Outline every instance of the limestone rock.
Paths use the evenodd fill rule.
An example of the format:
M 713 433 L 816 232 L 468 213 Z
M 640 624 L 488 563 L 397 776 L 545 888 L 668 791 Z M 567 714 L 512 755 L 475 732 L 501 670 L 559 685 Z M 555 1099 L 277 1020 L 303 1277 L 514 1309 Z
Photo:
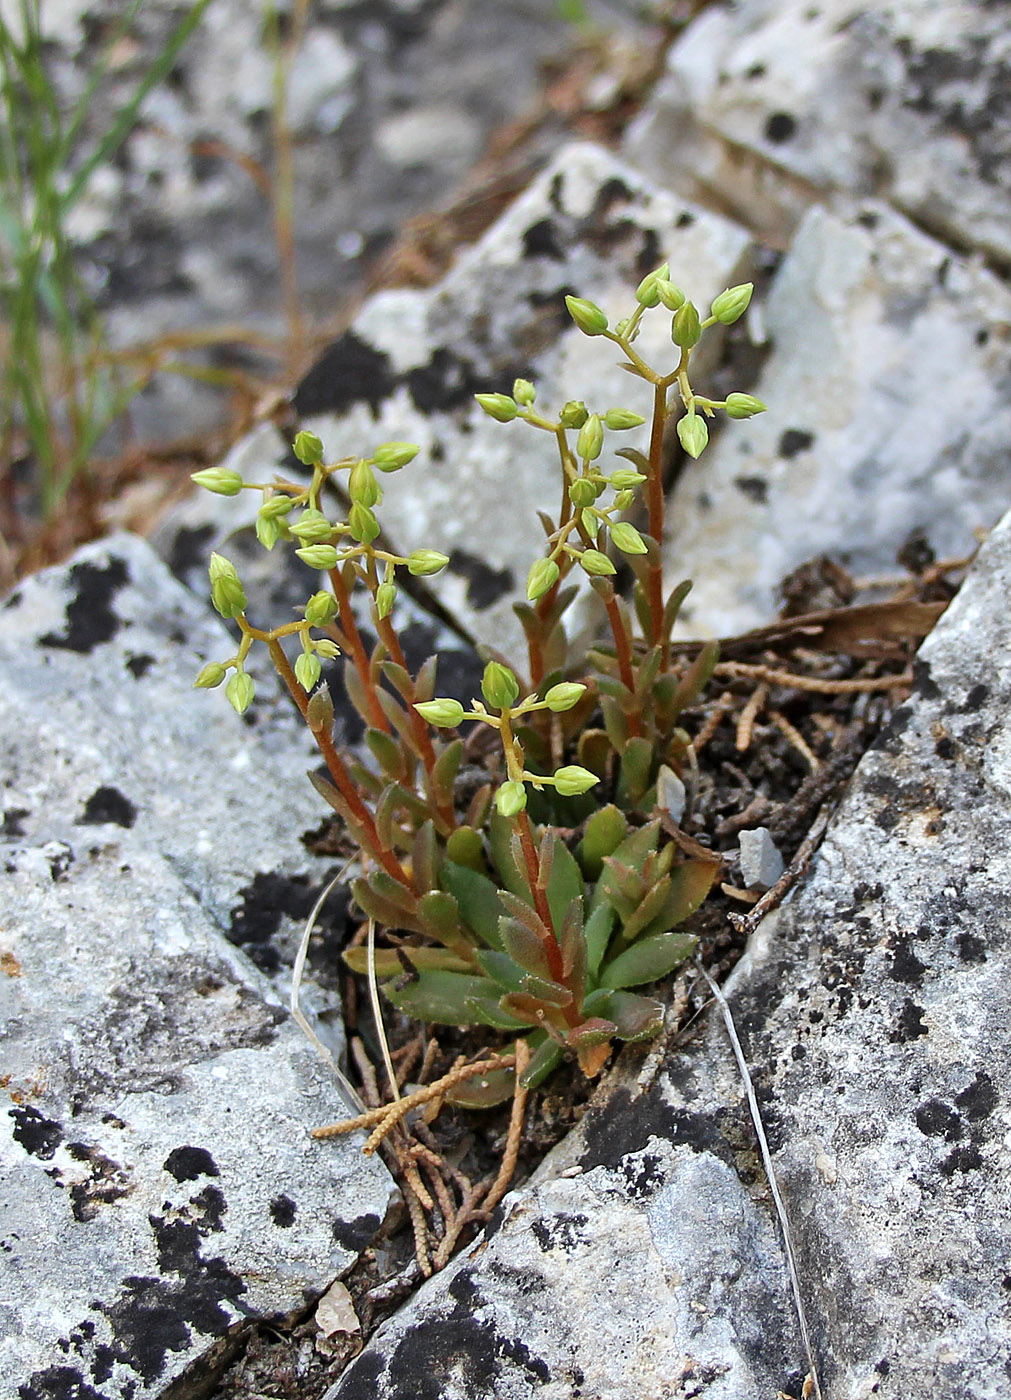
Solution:
M 1007 1086 L 1011 1079 L 1011 922 L 1007 899 L 1011 813 L 1011 623 L 1006 603 L 1011 583 L 1011 515 L 989 540 L 961 593 L 921 651 L 916 692 L 859 769 L 804 887 L 763 923 L 727 988 L 753 1077 L 792 1227 L 810 1332 L 826 1400 L 998 1400 L 1007 1394 L 1011 1360 L 1006 1257 L 1011 1218 Z M 329 1393 L 328 1400 L 466 1400 L 531 1397 L 686 1395 L 765 1400 L 779 1389 L 798 1396 L 807 1362 L 799 1345 L 764 1177 L 724 1028 L 719 1017 L 706 1020 L 694 1039 L 629 1069 L 608 1103 L 591 1112 L 530 1183 L 504 1199 L 493 1227 L 387 1325 Z
M 0 905 L 0 1041 L 5 1101 L 0 1151 L 5 1189 L 0 1215 L 5 1278 L 0 1336 L 0 1389 L 24 1400 L 141 1400 L 176 1382 L 179 1397 L 210 1377 L 233 1337 L 250 1319 L 291 1314 L 351 1263 L 385 1213 L 390 1184 L 382 1165 L 361 1158 L 360 1143 L 316 1144 L 308 1130 L 346 1113 L 332 1081 L 283 1008 L 276 988 L 235 945 L 244 941 L 262 955 L 270 929 L 298 927 L 282 911 L 308 910 L 322 872 L 311 870 L 299 836 L 321 818 L 300 757 L 284 764 L 261 738 L 270 725 L 244 726 L 215 693 L 192 691 L 192 677 L 205 659 L 231 649 L 224 629 L 175 582 L 142 540 L 121 535 L 81 551 L 69 565 L 26 581 L 2 604 L 0 642 L 0 769 L 3 773 Z M 341 1030 L 331 1007 L 324 1033 L 339 1048 Z
M 481 641 L 523 658 L 522 635 L 510 605 L 523 595 L 527 569 L 538 549 L 537 509 L 557 511 L 558 480 L 549 437 L 521 423 L 493 423 L 473 401 L 475 391 L 509 392 L 516 376 L 532 378 L 549 413 L 571 398 L 585 399 L 593 411 L 619 405 L 649 415 L 649 387 L 616 368 L 614 346 L 576 331 L 563 304 L 567 292 L 593 297 L 614 319 L 628 314 L 638 280 L 664 260 L 701 306 L 746 273 L 750 265 L 749 238 L 740 228 L 636 177 L 625 164 L 593 145 L 566 148 L 434 290 L 382 292 L 369 301 L 350 330 L 328 350 L 300 385 L 294 401 L 304 424 L 317 432 L 333 453 L 369 451 L 387 439 L 419 442 L 422 455 L 389 483 L 379 518 L 400 550 L 435 547 L 452 558 L 448 572 L 431 583 L 450 614 Z M 665 365 L 671 358 L 668 316 L 645 319 L 640 353 Z M 642 446 L 645 429 L 621 435 L 623 445 Z
M 980 0 L 904 0 L 879 6 L 858 0 L 745 0 L 739 4 L 707 7 L 671 49 L 667 72 L 631 132 L 625 149 L 644 169 L 696 199 L 708 197 L 766 235 L 782 241 L 810 201 L 839 192 L 888 199 L 937 236 L 960 248 L 980 249 L 1006 263 L 1011 256 L 1011 134 L 1007 98 L 1011 52 L 1005 6 Z
M 806 215 L 760 309 L 770 349 L 757 382 L 748 388 L 769 405 L 769 412 L 721 431 L 699 461 L 685 466 L 670 507 L 667 561 L 672 577 L 692 576 L 695 585 L 684 614 L 688 632 L 727 635 L 766 623 L 775 615 L 777 587 L 789 571 L 821 552 L 831 553 L 858 575 L 894 573 L 896 555 L 914 529 L 922 530 L 938 556 L 966 556 L 974 547 L 973 530 L 992 526 L 1006 508 L 1011 480 L 1011 397 L 1006 363 L 1011 296 L 1003 283 L 972 260 L 961 259 L 882 205 L 870 205 L 845 219 L 816 207 Z

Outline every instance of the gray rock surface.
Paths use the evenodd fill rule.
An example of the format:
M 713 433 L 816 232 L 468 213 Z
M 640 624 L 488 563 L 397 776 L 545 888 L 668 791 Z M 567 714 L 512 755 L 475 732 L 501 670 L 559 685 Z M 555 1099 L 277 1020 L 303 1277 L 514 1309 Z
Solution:
M 0 1064 L 5 1102 L 0 1147 L 3 1284 L 0 1311 L 0 1391 L 29 1400 L 135 1400 L 210 1379 L 231 1338 L 251 1319 L 291 1314 L 351 1264 L 385 1213 L 391 1183 L 380 1163 L 362 1159 L 357 1142 L 315 1143 L 308 1130 L 345 1112 L 328 1073 L 288 1017 L 275 986 L 236 945 L 245 943 L 269 971 L 271 929 L 294 934 L 321 880 L 299 840 L 322 816 L 297 748 L 284 762 L 275 745 L 297 731 L 280 715 L 256 714 L 245 728 L 216 694 L 191 690 L 201 662 L 232 649 L 222 626 L 178 585 L 142 540 L 119 536 L 81 551 L 69 565 L 28 579 L 2 604 L 0 642 L 0 770 L 3 774 L 0 905 Z M 340 1046 L 333 1002 L 320 999 L 321 1032 Z
M 803 888 L 763 923 L 727 988 L 750 1065 L 792 1225 L 811 1335 L 826 1400 L 998 1400 L 1008 1394 L 1011 1346 L 1006 1264 L 1011 1215 L 1008 1163 L 1009 999 L 1008 829 L 1011 822 L 1011 632 L 1006 601 L 1011 583 L 1011 515 L 994 532 L 961 593 L 921 651 L 915 694 L 861 765 Z M 591 1113 L 530 1184 L 506 1197 L 494 1227 L 387 1325 L 329 1394 L 328 1400 L 456 1400 L 683 1395 L 765 1400 L 779 1388 L 797 1396 L 806 1364 L 795 1331 L 767 1192 L 722 1021 L 711 1015 L 693 1039 L 627 1073 L 608 1103 Z
M 874 204 L 844 217 L 815 207 L 805 216 L 759 310 L 769 354 L 751 391 L 770 406 L 768 413 L 721 431 L 699 461 L 686 464 L 672 499 L 667 557 L 671 574 L 696 581 L 684 615 L 689 634 L 730 635 L 767 622 L 776 614 L 778 585 L 787 573 L 819 553 L 829 552 L 859 575 L 894 573 L 896 555 L 914 529 L 921 529 L 938 555 L 961 556 L 973 551 L 973 530 L 993 526 L 1011 498 L 1011 385 L 1007 359 L 1011 293 L 996 276 L 927 236 L 885 206 Z
M 1011 129 L 1007 107 L 1011 54 L 1006 4 L 974 0 L 895 0 L 883 5 L 854 0 L 745 0 L 707 7 L 669 51 L 667 73 L 629 133 L 626 150 L 652 177 L 729 211 L 775 241 L 783 241 L 810 200 L 844 194 L 885 198 L 933 233 L 960 248 L 979 249 L 1006 265 L 1011 257 Z
M 298 388 L 294 402 L 304 425 L 317 431 L 333 455 L 372 449 L 388 438 L 418 442 L 422 455 L 388 485 L 379 518 L 399 549 L 437 548 L 451 556 L 449 570 L 431 582 L 435 595 L 477 639 L 523 659 L 522 634 L 510 604 L 524 595 L 527 569 L 536 556 L 540 534 L 536 510 L 557 510 L 558 474 L 548 436 L 523 424 L 491 421 L 473 401 L 475 391 L 510 392 L 515 376 L 531 378 L 548 413 L 572 398 L 584 399 L 593 411 L 623 406 L 649 415 L 649 387 L 618 369 L 611 344 L 584 336 L 572 325 L 563 301 L 568 292 L 592 297 L 614 318 L 628 314 L 639 279 L 665 260 L 699 306 L 748 273 L 751 255 L 750 241 L 742 229 L 647 183 L 597 146 L 568 145 L 435 289 L 381 293 L 369 300 L 350 330 L 328 350 Z M 662 365 L 672 361 L 668 317 L 645 318 L 637 350 Z M 621 445 L 643 445 L 645 428 L 621 434 Z M 708 366 L 700 355 L 700 383 Z

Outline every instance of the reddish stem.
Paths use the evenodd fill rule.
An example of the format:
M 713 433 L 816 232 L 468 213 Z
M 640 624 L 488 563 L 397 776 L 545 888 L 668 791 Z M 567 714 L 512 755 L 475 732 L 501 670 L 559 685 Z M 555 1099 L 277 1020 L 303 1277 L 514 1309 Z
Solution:
M 665 501 L 662 468 L 663 435 L 667 416 L 668 381 L 664 380 L 654 385 L 654 399 L 649 452 L 648 498 L 649 532 L 661 550 L 664 536 Z M 655 561 L 651 561 L 648 582 L 648 600 L 652 625 L 652 645 L 662 644 L 663 607 L 662 560 L 659 555 Z M 661 666 L 666 669 L 668 662 L 666 646 Z
M 561 951 L 554 930 L 550 909 L 544 888 L 538 884 L 539 865 L 529 820 L 526 811 L 520 811 L 514 819 L 527 869 L 527 875 L 534 901 L 536 912 L 549 932 L 548 937 L 542 940 L 552 980 L 565 985 Z
M 624 686 L 634 695 L 635 691 L 635 684 L 629 640 L 613 587 L 609 587 L 604 597 L 605 608 L 615 644 L 620 678 Z M 643 734 L 639 712 L 633 711 L 627 715 L 630 735 L 637 736 Z
M 392 732 L 391 725 L 381 706 L 372 675 L 370 663 L 355 620 L 349 594 L 338 566 L 328 572 L 338 606 L 342 629 L 346 637 L 348 650 L 363 687 L 368 707 L 368 721 L 371 727 L 388 734 Z

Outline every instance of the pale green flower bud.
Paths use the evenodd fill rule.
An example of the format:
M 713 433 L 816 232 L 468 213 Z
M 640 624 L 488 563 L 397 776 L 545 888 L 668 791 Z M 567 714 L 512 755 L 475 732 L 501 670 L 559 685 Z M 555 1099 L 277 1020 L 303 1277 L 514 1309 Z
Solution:
M 416 703 L 414 707 L 423 718 L 436 727 L 455 728 L 465 719 L 465 712 L 461 702 L 451 698 L 443 698 L 421 703 Z
M 575 796 L 583 794 L 599 782 L 598 777 L 587 769 L 577 765 L 568 765 L 557 770 L 554 776 L 554 785 L 559 793 L 564 796 Z
M 557 581 L 560 575 L 559 565 L 552 559 L 543 558 L 534 562 L 529 571 L 527 583 L 527 597 L 531 602 L 536 601 L 548 593 Z
M 207 664 L 200 672 L 194 682 L 194 688 L 215 688 L 221 684 L 227 674 L 225 666 L 215 662 Z
M 610 526 L 610 537 L 615 546 L 626 554 L 643 554 L 647 553 L 647 547 L 637 529 L 631 524 L 627 522 L 616 522 Z
M 679 310 L 686 300 L 686 295 L 678 286 L 666 279 L 659 279 L 657 283 L 657 289 L 660 301 L 667 310 L 675 311 Z
M 323 638 L 313 642 L 314 649 L 319 656 L 326 660 L 335 660 L 341 655 L 340 648 L 333 641 L 327 638 Z
M 259 515 L 265 518 L 278 518 L 287 514 L 295 505 L 294 499 L 288 495 L 278 494 L 263 501 L 259 509 Z
M 225 496 L 235 496 L 241 491 L 243 484 L 242 478 L 238 472 L 222 467 L 204 469 L 191 475 L 191 480 L 213 493 Z
M 580 429 L 585 423 L 589 415 L 585 404 L 581 401 L 568 401 L 563 407 L 560 414 L 560 425 L 567 429 Z
M 313 544 L 295 551 L 296 555 L 312 568 L 319 570 L 329 570 L 336 566 L 338 558 L 337 550 L 335 546 L 327 544 Z
M 616 571 L 614 564 L 600 551 L 593 549 L 586 549 L 579 556 L 579 564 L 589 576 L 605 576 L 614 575 Z
M 711 303 L 711 312 L 718 322 L 728 325 L 737 321 L 748 308 L 753 294 L 753 283 L 748 282 L 726 289 Z
M 600 418 L 595 414 L 591 414 L 579 432 L 576 445 L 577 455 L 587 460 L 593 460 L 599 456 L 603 446 L 604 438 L 604 433 Z
M 381 493 L 374 475 L 370 467 L 363 461 L 359 461 L 350 472 L 348 491 L 352 501 L 370 509 L 381 500 Z
M 582 508 L 592 505 L 598 496 L 593 482 L 582 476 L 570 484 L 568 492 L 570 501 L 578 508 Z
M 642 279 L 636 291 L 636 300 L 645 307 L 652 308 L 659 304 L 659 291 L 656 284 L 660 280 L 666 280 L 669 275 L 669 264 L 665 263 Z
M 647 480 L 646 476 L 630 468 L 617 470 L 609 476 L 609 483 L 614 489 L 619 490 L 629 489 L 639 485 Z
M 603 310 L 587 299 L 566 295 L 565 302 L 570 315 L 577 326 L 584 334 L 595 337 L 608 329 L 608 319 Z
M 697 459 L 708 444 L 709 437 L 707 425 L 703 417 L 693 414 L 687 414 L 680 419 L 677 424 L 677 431 L 679 439 L 684 449 L 693 459 Z
M 615 408 L 607 411 L 603 419 L 605 426 L 610 430 L 626 430 L 640 426 L 646 421 L 642 416 L 629 410 Z
M 417 445 L 405 442 L 396 441 L 384 444 L 375 451 L 371 460 L 373 464 L 378 470 L 388 473 L 401 469 L 415 458 L 420 450 Z
M 372 511 L 362 504 L 355 502 L 350 509 L 348 517 L 348 523 L 352 536 L 361 543 L 370 543 L 380 534 L 380 526 Z
M 549 688 L 544 698 L 549 709 L 553 712 L 558 713 L 570 710 L 579 700 L 587 688 L 584 684 L 572 682 L 562 682 Z
M 513 705 L 519 695 L 519 683 L 510 669 L 499 662 L 491 661 L 486 664 L 481 684 L 482 692 L 487 703 L 500 709 L 506 709 Z
M 220 554 L 212 553 L 209 562 L 212 604 L 221 616 L 227 619 L 237 617 L 246 610 L 246 596 L 234 566 Z
M 513 383 L 513 397 L 520 406 L 530 406 L 535 402 L 536 394 L 535 386 L 529 380 L 518 378 Z
M 701 324 L 698 311 L 692 302 L 686 301 L 675 314 L 672 323 L 671 335 L 672 341 L 682 349 L 691 348 L 697 343 L 701 335 Z
M 393 609 L 397 594 L 396 585 L 392 582 L 388 581 L 381 584 L 376 591 L 375 600 L 378 615 L 380 619 L 385 619 Z
M 412 552 L 408 557 L 408 571 L 413 576 L 428 576 L 436 574 L 448 565 L 449 557 L 433 549 L 420 549 Z
M 475 395 L 476 400 L 485 412 L 495 420 L 503 423 L 511 421 L 517 416 L 517 403 L 507 395 L 499 393 L 483 393 Z
M 616 493 L 614 500 L 614 504 L 617 510 L 624 511 L 628 509 L 632 504 L 635 498 L 635 494 L 630 488 Z
M 728 416 L 733 419 L 746 419 L 756 414 L 766 411 L 766 405 L 755 397 L 746 393 L 736 392 L 729 395 L 726 401 L 725 408 Z
M 313 595 L 306 604 L 304 612 L 305 619 L 313 626 L 318 627 L 324 626 L 331 622 L 337 614 L 338 606 L 334 595 L 326 589 Z
M 262 546 L 269 551 L 273 548 L 280 536 L 281 528 L 278 519 L 258 513 L 255 523 L 255 533 Z
M 305 465 L 313 466 L 321 462 L 323 457 L 323 443 L 316 434 L 303 430 L 297 434 L 293 444 L 293 450 L 297 459 Z
M 584 508 L 580 513 L 581 524 L 586 533 L 591 537 L 595 536 L 600 524 L 600 518 L 594 510 L 589 508 Z
M 303 543 L 317 543 L 328 540 L 332 536 L 333 526 L 323 513 L 315 508 L 307 508 L 289 528 L 292 534 Z
M 507 781 L 500 786 L 495 795 L 496 808 L 503 817 L 510 818 L 518 815 L 527 806 L 527 793 L 523 783 L 516 781 Z
M 255 687 L 252 678 L 244 672 L 236 672 L 230 679 L 226 688 L 226 696 L 229 702 L 239 715 L 243 714 L 248 708 L 255 694 Z
M 312 653 L 303 651 L 296 660 L 294 670 L 297 679 L 306 692 L 310 692 L 319 680 L 321 675 L 322 669 L 319 659 Z

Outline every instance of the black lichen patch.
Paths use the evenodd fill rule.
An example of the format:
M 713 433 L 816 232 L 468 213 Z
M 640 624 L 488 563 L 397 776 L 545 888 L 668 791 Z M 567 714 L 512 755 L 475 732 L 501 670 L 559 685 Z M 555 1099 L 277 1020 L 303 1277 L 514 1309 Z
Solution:
M 19 1105 L 9 1109 L 9 1115 L 14 1121 L 13 1138 L 26 1152 L 40 1160 L 51 1160 L 64 1138 L 63 1130 L 59 1124 L 45 1117 L 38 1109 L 30 1105 Z
M 961 932 L 955 936 L 960 959 L 964 962 L 978 964 L 987 962 L 986 946 L 982 938 L 974 934 L 966 932 Z
M 171 572 L 181 581 L 186 582 L 191 571 L 198 570 L 202 573 L 207 568 L 208 547 L 215 534 L 214 526 L 209 524 L 196 527 L 180 527 L 173 538 L 167 561 Z
M 790 459 L 811 447 L 815 440 L 814 434 L 806 430 L 796 429 L 791 428 L 784 431 L 779 440 L 778 449 L 779 456 L 786 459 Z
M 155 664 L 155 658 L 148 654 L 141 653 L 136 655 L 131 655 L 125 662 L 126 667 L 135 678 L 139 680 L 146 675 L 151 666 Z
M 34 1372 L 27 1382 L 20 1385 L 18 1389 L 19 1400 L 108 1400 L 86 1382 L 81 1370 L 73 1366 L 54 1366 Z
M 970 713 L 978 712 L 988 697 L 991 689 L 985 684 L 979 683 L 972 686 L 968 692 L 965 700 L 959 708 L 961 712 Z
M 114 824 L 127 829 L 132 828 L 136 820 L 137 814 L 137 807 L 115 787 L 104 785 L 98 788 L 86 801 L 83 813 L 77 820 L 78 825 Z
M 426 414 L 439 411 L 447 412 L 470 403 L 474 394 L 488 387 L 485 376 L 479 374 L 470 360 L 445 347 L 436 348 L 427 364 L 410 370 L 404 378 L 414 404 L 418 411 Z
M 767 479 L 759 475 L 753 476 L 742 476 L 734 478 L 734 485 L 750 500 L 756 504 L 763 505 L 767 503 L 768 497 L 768 483 Z
M 172 1149 L 162 1166 L 178 1183 L 195 1180 L 202 1175 L 218 1177 L 219 1171 L 211 1153 L 202 1147 L 185 1145 Z
M 30 816 L 30 810 L 22 808 L 13 807 L 4 811 L 0 823 L 0 835 L 10 838 L 16 838 L 21 837 L 25 834 L 22 825 L 23 819 Z
M 926 968 L 925 964 L 919 960 L 913 951 L 908 934 L 896 937 L 892 952 L 892 965 L 890 971 L 892 978 L 916 985 L 920 983 Z
M 277 932 L 285 915 L 297 920 L 304 920 L 312 909 L 317 893 L 306 876 L 289 877 L 273 872 L 256 874 L 252 882 L 240 891 L 241 903 L 231 911 L 230 925 L 225 935 L 232 943 L 244 948 L 257 966 L 268 972 L 276 971 L 280 964 L 280 953 L 270 943 L 271 936 Z
M 112 557 L 104 567 L 90 562 L 77 563 L 70 570 L 69 579 L 76 592 L 65 608 L 66 625 L 63 634 L 47 633 L 38 639 L 38 646 L 73 651 L 82 654 L 90 653 L 95 647 L 112 640 L 122 623 L 113 610 L 112 604 L 117 591 L 130 582 L 127 567 L 124 559 Z
M 560 1212 L 549 1217 L 545 1217 L 534 1221 L 531 1228 L 539 1248 L 545 1253 L 558 1249 L 567 1254 L 572 1252 L 577 1246 L 585 1242 L 592 1232 L 588 1230 L 589 1218 L 581 1213 L 570 1214 L 565 1212 Z
M 907 998 L 904 1003 L 900 1013 L 897 1027 L 888 1035 L 891 1043 L 907 1043 L 928 1034 L 928 1028 L 922 1020 L 923 1008 L 916 1005 L 911 999 Z
M 949 1105 L 934 1097 L 918 1107 L 915 1114 L 915 1120 L 918 1128 L 926 1136 L 942 1137 L 945 1141 L 952 1142 L 960 1141 L 964 1134 L 962 1122 L 957 1112 Z
M 974 1122 L 984 1120 L 992 1114 L 1000 1098 L 991 1077 L 982 1071 L 978 1071 L 970 1084 L 955 1097 L 955 1103 L 968 1120 Z
M 477 611 L 490 607 L 513 589 L 515 582 L 513 573 L 508 567 L 496 570 L 481 559 L 463 550 L 455 549 L 450 556 L 449 569 L 467 580 L 467 600 Z
M 289 1228 L 294 1222 L 297 1212 L 296 1203 L 286 1194 L 282 1193 L 270 1200 L 269 1207 L 270 1215 L 275 1225 L 281 1228 Z
M 643 1200 L 649 1198 L 664 1183 L 664 1175 L 661 1158 L 649 1153 L 645 1153 L 640 1157 L 629 1156 L 621 1163 L 621 1170 L 625 1180 L 627 1194 L 631 1200 Z
M 551 218 L 544 218 L 531 225 L 524 233 L 522 241 L 522 257 L 529 258 L 541 256 L 560 261 L 564 261 L 564 253 L 557 226 Z
M 374 1213 L 368 1213 L 349 1221 L 338 1219 L 334 1220 L 331 1227 L 333 1236 L 336 1242 L 346 1249 L 359 1254 L 373 1239 L 381 1224 L 380 1218 Z
M 774 112 L 768 118 L 764 127 L 765 138 L 771 143 L 780 144 L 787 142 L 794 136 L 797 126 L 796 119 L 790 114 L 783 112 Z
M 579 1164 L 586 1170 L 602 1165 L 613 1170 L 621 1168 L 625 1157 L 646 1147 L 651 1136 L 656 1136 L 675 1145 L 687 1145 L 699 1152 L 709 1152 L 732 1164 L 734 1154 L 712 1116 L 670 1107 L 659 1095 L 649 1094 L 632 1097 L 628 1090 L 621 1087 L 607 1104 L 586 1115 L 581 1129 L 585 1145 Z
M 77 1161 L 87 1163 L 90 1175 L 85 1181 L 72 1183 L 69 1192 L 73 1217 L 79 1222 L 85 1223 L 96 1218 L 101 1206 L 111 1204 L 130 1193 L 132 1185 L 124 1169 L 95 1146 L 77 1142 L 68 1144 L 70 1155 Z
M 347 331 L 325 351 L 321 358 L 301 381 L 294 396 L 295 411 L 301 417 L 325 412 L 344 413 L 357 403 L 367 403 L 375 414 L 383 400 L 392 394 L 397 384 L 397 377 L 393 371 L 387 354 L 377 349 L 351 331 Z
M 980 1169 L 983 1165 L 983 1160 L 979 1149 L 973 1144 L 964 1144 L 955 1148 L 939 1166 L 941 1175 L 950 1179 L 957 1173 L 966 1173 Z

